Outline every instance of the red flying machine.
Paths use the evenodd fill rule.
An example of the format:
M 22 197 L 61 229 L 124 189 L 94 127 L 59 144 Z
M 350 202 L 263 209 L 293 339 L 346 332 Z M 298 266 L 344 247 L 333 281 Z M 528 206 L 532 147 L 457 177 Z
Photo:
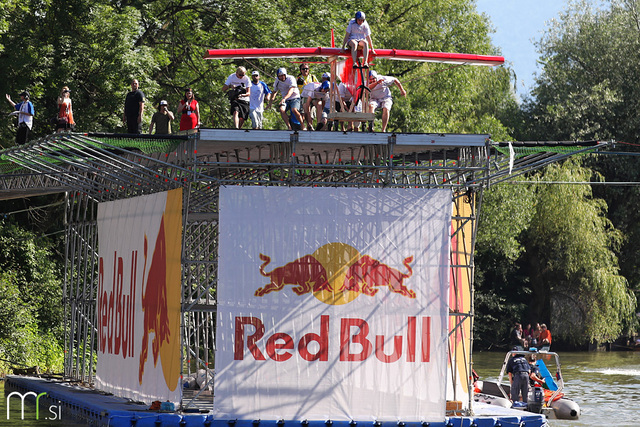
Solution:
M 350 120 L 363 121 L 373 120 L 373 112 L 360 113 L 354 112 L 355 105 L 360 99 L 367 110 L 367 81 L 364 77 L 362 68 L 352 69 L 351 51 L 333 47 L 300 47 L 298 48 L 251 48 L 229 49 L 208 49 L 204 59 L 235 59 L 258 58 L 305 58 L 322 57 L 327 58 L 331 66 L 331 112 L 329 117 L 335 120 L 352 121 Z M 392 49 L 375 49 L 375 53 L 369 52 L 370 62 L 377 58 L 462 65 L 491 66 L 504 64 L 504 57 L 500 56 L 406 50 Z M 343 103 L 337 90 L 336 78 L 339 68 L 337 63 L 342 57 L 346 58 L 346 62 L 342 68 L 341 78 L 357 101 L 353 103 L 349 112 L 345 113 L 337 113 L 334 108 L 335 102 Z M 342 111 L 346 111 L 343 104 Z

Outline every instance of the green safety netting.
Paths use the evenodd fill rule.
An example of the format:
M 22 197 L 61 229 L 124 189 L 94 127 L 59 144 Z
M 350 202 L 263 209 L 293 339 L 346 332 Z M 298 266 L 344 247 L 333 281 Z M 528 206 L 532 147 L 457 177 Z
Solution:
M 511 144 L 515 157 L 522 157 L 533 154 L 537 154 L 546 152 L 561 153 L 574 153 L 578 151 L 584 151 L 585 149 L 591 148 L 595 149 L 599 148 L 598 141 L 594 141 L 578 142 L 573 141 L 569 142 L 546 142 L 542 143 L 536 142 L 515 142 Z M 492 147 L 498 152 L 506 156 L 510 156 L 510 149 L 508 143 L 497 143 Z M 590 150 L 585 151 L 589 152 Z
M 176 150 L 181 143 L 188 139 L 189 135 L 169 135 L 165 137 L 144 135 L 92 134 L 67 134 L 63 135 L 52 135 L 18 147 L 13 147 L 0 151 L 0 174 L 18 173 L 28 164 L 28 160 L 24 162 L 16 160 L 10 153 L 32 153 L 45 152 L 50 155 L 39 157 L 39 162 L 55 164 L 64 163 L 55 157 L 56 152 L 63 153 L 67 156 L 81 157 L 84 149 L 91 148 L 97 148 L 110 151 L 118 150 L 118 149 L 137 152 L 147 155 L 154 153 L 170 153 Z

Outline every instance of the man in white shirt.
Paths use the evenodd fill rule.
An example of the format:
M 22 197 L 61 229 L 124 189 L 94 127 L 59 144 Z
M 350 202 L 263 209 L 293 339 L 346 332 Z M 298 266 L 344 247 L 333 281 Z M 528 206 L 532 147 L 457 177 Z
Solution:
M 277 71 L 277 78 L 274 83 L 274 91 L 271 93 L 268 108 L 270 108 L 279 90 L 282 99 L 279 105 L 279 110 L 283 119 L 289 130 L 293 129 L 292 128 L 290 120 L 286 112 L 290 110 L 292 114 L 299 123 L 302 123 L 303 119 L 299 111 L 300 109 L 300 92 L 296 80 L 293 76 L 288 76 L 285 68 L 279 68 Z
M 397 78 L 389 76 L 380 76 L 374 71 L 369 71 L 369 78 L 370 100 L 369 102 L 370 111 L 375 112 L 377 108 L 382 108 L 382 131 L 385 133 L 389 118 L 389 112 L 393 104 L 392 96 L 389 87 L 393 85 L 397 86 L 400 90 L 402 96 L 406 96 L 406 92 L 399 80 Z
M 356 68 L 358 63 L 357 60 L 357 55 L 358 49 L 362 48 L 363 52 L 363 67 L 368 69 L 368 60 L 369 48 L 375 56 L 375 51 L 373 47 L 371 36 L 371 31 L 369 26 L 365 19 L 365 13 L 360 11 L 355 14 L 354 19 L 350 20 L 346 30 L 342 45 L 342 50 L 344 50 L 347 46 L 351 51 L 353 62 L 353 67 Z
M 227 95 L 230 101 L 230 111 L 233 117 L 235 129 L 240 129 L 249 115 L 250 106 L 249 105 L 251 83 L 249 79 L 246 75 L 246 71 L 245 67 L 239 66 L 236 71 L 228 77 L 222 88 L 222 92 L 227 92 L 230 88 L 231 90 Z
M 20 93 L 21 102 L 17 103 L 13 102 L 10 95 L 6 94 L 7 101 L 14 107 L 15 111 L 9 114 L 18 116 L 18 130 L 16 136 L 16 144 L 21 145 L 28 142 L 28 136 L 33 124 L 34 109 L 33 105 L 29 99 L 30 95 L 26 90 Z
M 265 82 L 261 81 L 259 72 L 254 70 L 252 73 L 252 82 L 250 94 L 250 116 L 252 123 L 252 129 L 263 129 L 263 105 L 265 97 L 272 93 Z

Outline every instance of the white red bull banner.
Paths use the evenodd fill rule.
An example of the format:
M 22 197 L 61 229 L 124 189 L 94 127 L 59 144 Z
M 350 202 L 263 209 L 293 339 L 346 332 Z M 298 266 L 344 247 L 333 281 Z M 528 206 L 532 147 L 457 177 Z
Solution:
M 216 341 L 215 410 L 219 416 L 240 419 L 443 421 L 445 416 L 449 282 L 449 257 L 452 198 L 449 190 L 246 187 L 220 188 L 220 216 L 218 306 Z
M 181 399 L 180 373 L 181 252 L 182 207 L 182 189 L 162 193 L 98 204 L 99 266 L 98 270 L 97 321 L 98 358 L 95 384 L 97 388 L 121 396 L 148 403 L 158 400 L 179 403 Z

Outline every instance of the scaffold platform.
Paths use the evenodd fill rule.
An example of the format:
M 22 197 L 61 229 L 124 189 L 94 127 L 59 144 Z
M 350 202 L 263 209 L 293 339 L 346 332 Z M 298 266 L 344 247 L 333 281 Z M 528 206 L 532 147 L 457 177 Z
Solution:
M 434 134 L 282 131 L 270 130 L 201 129 L 198 133 L 175 136 L 61 133 L 0 151 L 0 201 L 64 192 L 66 247 L 63 298 L 65 314 L 65 355 L 64 378 L 69 382 L 92 385 L 95 381 L 97 264 L 98 255 L 97 206 L 101 203 L 183 188 L 182 265 L 182 353 L 185 358 L 181 374 L 186 377 L 199 369 L 207 370 L 208 379 L 213 377 L 214 326 L 217 307 L 216 290 L 218 277 L 219 189 L 223 186 L 265 186 L 446 189 L 451 191 L 453 203 L 451 238 L 458 242 L 451 247 L 451 287 L 472 293 L 474 248 L 480 196 L 484 189 L 573 156 L 608 148 L 612 143 L 597 141 L 526 141 L 496 142 L 487 134 Z M 114 403 L 114 410 L 104 411 L 105 396 L 90 389 L 72 389 L 62 384 L 33 378 L 10 377 L 7 382 L 29 390 L 44 390 L 57 400 L 70 399 L 69 407 L 92 414 L 96 425 L 220 425 L 248 427 L 298 425 L 300 421 L 272 420 L 215 420 L 207 410 L 212 407 L 201 395 L 184 392 L 181 407 L 207 413 L 150 414 L 146 408 L 135 408 L 128 402 Z M 469 413 L 465 416 L 448 417 L 441 426 L 544 425 L 544 417 L 527 418 L 509 413 L 494 417 L 475 417 Z M 449 316 L 455 326 L 450 332 L 451 337 L 470 329 L 474 311 L 451 306 Z M 472 371 L 469 360 L 466 374 L 448 379 L 452 383 L 467 383 Z M 308 421 L 310 427 L 330 427 L 328 421 Z M 392 426 L 421 427 L 426 425 L 399 421 Z M 353 427 L 357 424 L 334 421 L 335 427 Z M 102 412 L 108 412 L 114 416 L 102 424 Z

